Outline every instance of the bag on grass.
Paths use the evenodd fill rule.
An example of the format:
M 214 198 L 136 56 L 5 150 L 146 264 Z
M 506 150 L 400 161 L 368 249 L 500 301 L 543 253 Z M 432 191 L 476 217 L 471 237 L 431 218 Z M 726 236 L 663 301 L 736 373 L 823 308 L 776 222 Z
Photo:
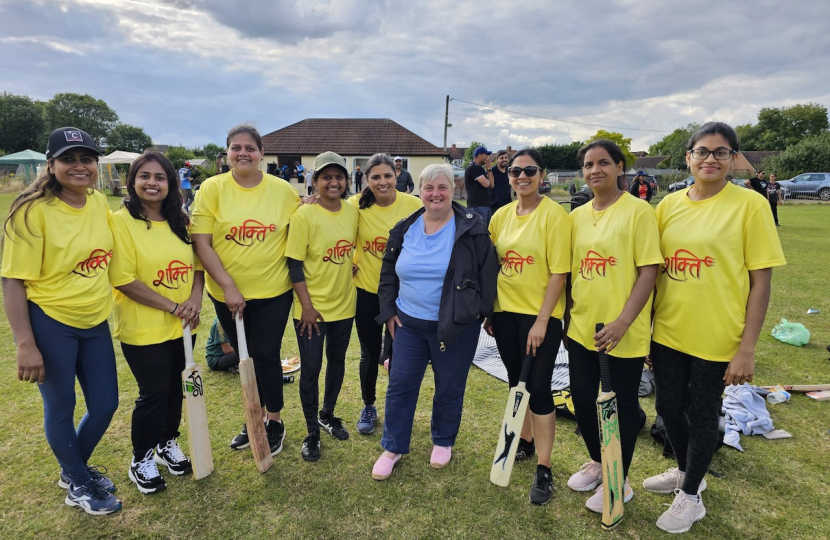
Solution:
M 808 343 L 810 338 L 810 333 L 803 324 L 789 322 L 785 319 L 782 319 L 780 324 L 776 325 L 771 332 L 772 336 L 782 342 L 798 346 L 802 346 Z
M 552 392 L 555 408 L 555 413 L 557 417 L 569 418 L 570 419 L 575 420 L 574 407 L 569 388 L 562 390 L 557 390 Z

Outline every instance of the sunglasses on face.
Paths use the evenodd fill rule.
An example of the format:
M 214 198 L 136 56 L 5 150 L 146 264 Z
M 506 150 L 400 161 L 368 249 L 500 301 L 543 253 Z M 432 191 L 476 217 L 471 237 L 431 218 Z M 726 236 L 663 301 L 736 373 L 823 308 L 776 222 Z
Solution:
M 508 169 L 509 175 L 514 178 L 518 178 L 523 171 L 526 177 L 531 177 L 535 175 L 540 171 L 540 167 L 534 166 L 528 166 L 523 168 L 517 167 L 513 167 Z

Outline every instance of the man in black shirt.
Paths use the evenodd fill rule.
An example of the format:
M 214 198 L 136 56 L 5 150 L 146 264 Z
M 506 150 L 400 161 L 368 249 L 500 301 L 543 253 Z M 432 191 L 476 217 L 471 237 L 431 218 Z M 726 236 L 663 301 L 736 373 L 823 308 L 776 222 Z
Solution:
M 500 208 L 512 202 L 511 189 L 507 172 L 508 158 L 507 150 L 501 150 L 497 153 L 496 164 L 491 170 L 493 181 L 493 188 L 491 191 L 491 212 L 494 213 Z
M 767 189 L 767 183 L 765 180 L 766 173 L 762 170 L 756 174 L 756 177 L 752 178 L 743 182 L 746 187 L 750 187 L 765 198 L 768 198 Z
M 362 185 L 364 173 L 361 170 L 360 166 L 357 166 L 354 174 L 355 188 L 358 193 L 362 191 Z
M 490 170 L 490 161 L 489 157 L 492 152 L 488 151 L 485 146 L 478 146 L 474 152 L 474 157 L 465 170 L 465 187 L 467 194 L 467 207 L 480 215 L 484 221 L 485 225 L 489 225 L 491 213 L 490 206 L 490 189 L 493 184 L 493 176 Z
M 402 158 L 398 156 L 394 158 L 395 168 L 395 172 L 397 177 L 396 182 L 396 190 L 401 192 L 410 193 L 414 190 L 414 182 L 409 172 L 402 168 Z

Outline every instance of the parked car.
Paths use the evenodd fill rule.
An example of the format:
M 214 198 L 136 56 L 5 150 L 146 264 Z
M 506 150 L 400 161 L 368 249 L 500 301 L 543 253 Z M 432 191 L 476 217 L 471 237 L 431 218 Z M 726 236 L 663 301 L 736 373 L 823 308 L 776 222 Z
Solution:
M 685 189 L 694 184 L 694 178 L 695 177 L 691 176 L 681 181 L 668 185 L 668 192 L 671 193 L 684 189 Z
M 781 186 L 782 193 L 784 198 L 801 198 L 816 197 L 823 201 L 830 201 L 830 173 L 806 173 L 797 176 L 791 179 L 778 182 Z
M 539 185 L 539 193 L 541 194 L 550 193 L 552 189 L 551 183 L 549 178 L 545 177 L 541 181 Z

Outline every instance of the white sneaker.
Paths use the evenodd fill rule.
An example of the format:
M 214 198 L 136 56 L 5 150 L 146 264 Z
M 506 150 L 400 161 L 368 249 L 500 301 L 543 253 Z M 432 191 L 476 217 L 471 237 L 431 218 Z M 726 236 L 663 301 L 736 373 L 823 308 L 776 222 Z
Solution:
M 664 531 L 671 533 L 683 533 L 689 531 L 694 523 L 703 519 L 706 514 L 701 495 L 697 494 L 697 502 L 691 499 L 680 489 L 675 489 L 676 496 L 670 508 L 663 513 L 656 523 L 657 527 Z
M 676 467 L 669 469 L 659 475 L 648 478 L 643 481 L 643 487 L 647 490 L 654 493 L 668 494 L 682 488 L 683 483 L 685 479 L 685 472 L 682 472 Z M 697 492 L 700 493 L 705 490 L 707 486 L 705 478 L 702 479 Z
M 589 491 L 601 484 L 602 480 L 602 464 L 592 460 L 583 464 L 578 471 L 569 478 L 567 484 L 570 489 L 580 492 Z
M 602 514 L 603 510 L 603 487 L 601 483 L 593 495 L 587 500 L 585 506 L 591 511 Z M 629 502 L 634 496 L 633 490 L 630 486 L 628 479 L 625 480 L 623 492 L 624 493 L 623 502 L 625 503 Z

